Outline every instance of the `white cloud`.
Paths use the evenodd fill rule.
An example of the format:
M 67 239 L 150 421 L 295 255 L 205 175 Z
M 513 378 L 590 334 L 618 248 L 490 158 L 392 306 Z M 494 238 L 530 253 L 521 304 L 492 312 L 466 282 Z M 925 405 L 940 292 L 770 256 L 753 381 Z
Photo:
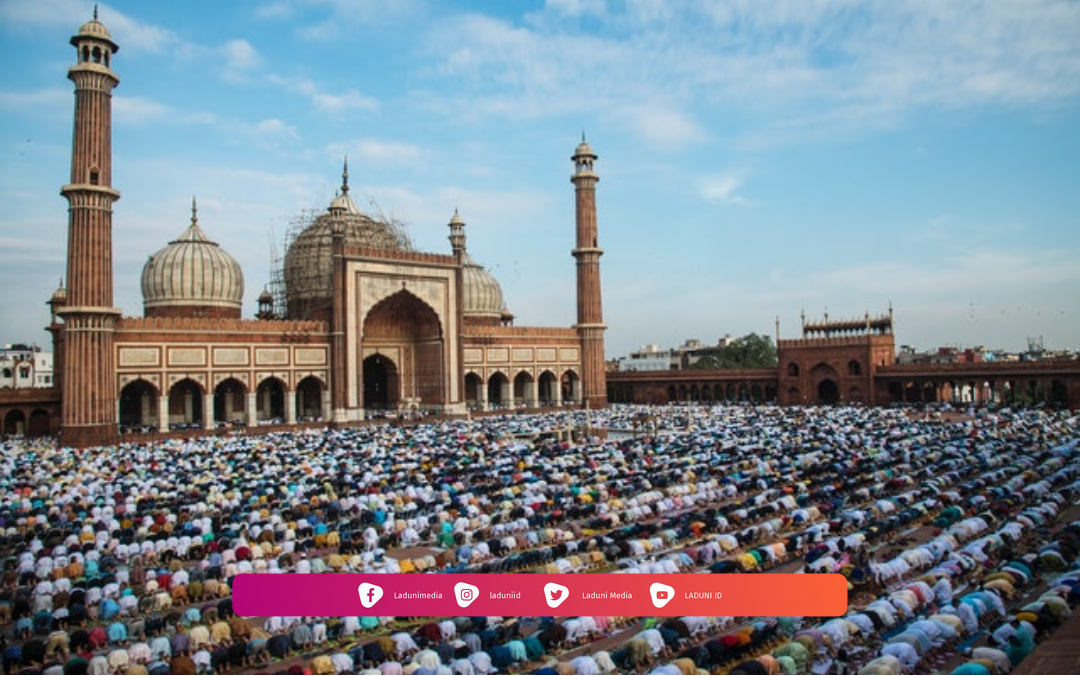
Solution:
M 118 126 L 127 125 L 140 125 L 165 120 L 174 115 L 174 111 L 169 107 L 158 102 L 143 98 L 122 96 L 116 95 L 113 100 L 114 123 Z
M 39 117 L 43 115 L 53 115 L 62 110 L 65 119 L 70 117 L 70 107 L 72 103 L 72 94 L 69 89 L 57 88 L 49 88 L 26 92 L 0 91 L 0 109 L 10 113 L 34 117 Z
M 92 14 L 86 3 L 79 0 L 39 0 L 32 2 L 0 2 L 0 21 L 9 26 L 70 28 L 79 26 L 91 18 Z
M 738 193 L 745 180 L 740 172 L 730 171 L 706 177 L 702 180 L 700 191 L 702 196 L 707 200 L 718 201 L 734 205 L 746 205 L 750 203 L 745 197 Z
M 143 52 L 160 54 L 185 50 L 189 46 L 177 34 L 170 30 L 142 22 L 112 7 L 107 7 L 100 10 L 100 19 L 107 27 L 116 42 L 122 45 L 124 53 Z
M 698 123 L 694 121 L 687 112 L 663 105 L 646 105 L 625 111 L 630 125 L 639 138 L 659 149 L 676 150 L 707 138 L 707 134 Z
M 318 109 L 331 113 L 340 113 L 350 111 L 376 111 L 379 107 L 377 99 L 368 97 L 353 89 L 349 89 L 336 93 L 325 92 L 319 85 L 309 79 L 294 81 L 282 78 L 274 78 L 274 81 L 298 92 L 307 98 Z
M 319 42 L 350 39 L 362 30 L 382 29 L 390 25 L 408 25 L 421 15 L 425 3 L 421 0 L 396 0 L 392 2 L 385 2 L 381 0 L 297 0 L 303 14 L 317 13 L 321 18 L 312 23 L 305 23 L 298 28 L 298 34 L 304 39 Z
M 870 3 L 854 0 L 704 1 L 690 5 L 642 0 L 607 6 L 570 0 L 558 0 L 527 16 L 528 27 L 487 16 L 463 15 L 433 25 L 430 43 L 439 60 L 437 74 L 458 86 L 461 115 L 512 115 L 522 117 L 590 114 L 623 124 L 645 142 L 683 139 L 696 139 L 697 120 L 731 114 L 756 118 L 746 143 L 783 143 L 793 138 L 840 133 L 850 135 L 901 124 L 917 111 L 1001 105 L 1051 109 L 1080 96 L 1080 4 L 1066 0 L 1032 0 L 1022 3 L 986 3 L 979 0 L 933 3 L 916 0 Z M 585 36 L 563 18 L 603 10 L 602 28 Z M 667 114 L 667 123 L 638 122 L 625 111 L 641 109 L 644 101 L 661 102 L 653 115 Z
M 352 141 L 332 144 L 328 149 L 330 155 L 338 157 L 346 155 L 357 160 L 362 163 L 399 164 L 409 163 L 421 157 L 421 151 L 419 147 L 407 143 L 369 138 Z
M 252 131 L 258 136 L 267 139 L 284 138 L 292 140 L 298 139 L 299 135 L 295 127 L 287 124 L 279 119 L 271 118 L 260 121 L 252 127 Z
M 252 71 L 260 65 L 261 60 L 256 50 L 246 39 L 233 39 L 224 44 L 219 50 L 222 56 L 222 66 L 223 77 L 229 81 L 243 80 Z
M 544 8 L 557 14 L 576 18 L 584 16 L 593 16 L 602 17 L 606 12 L 605 0 L 546 0 Z
M 259 7 L 255 10 L 254 17 L 260 19 L 286 19 L 295 16 L 295 8 L 293 4 L 287 0 L 283 0 L 276 2 L 268 2 L 260 3 Z

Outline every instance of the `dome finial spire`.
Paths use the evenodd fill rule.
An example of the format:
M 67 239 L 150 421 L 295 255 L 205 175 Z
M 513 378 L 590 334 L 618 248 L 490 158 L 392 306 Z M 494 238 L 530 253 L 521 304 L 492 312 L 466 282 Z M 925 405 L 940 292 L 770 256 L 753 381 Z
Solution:
M 197 205 L 196 198 L 193 194 L 192 199 L 191 214 L 192 212 L 191 221 L 192 225 L 198 225 L 197 209 Z
M 349 190 L 348 183 L 348 179 L 349 175 L 348 170 L 348 159 L 347 154 L 344 159 L 343 174 L 342 176 L 343 182 L 341 189 L 341 193 L 344 195 L 347 195 Z
M 93 13 L 93 18 L 95 21 L 98 20 L 98 3 L 95 3 Z

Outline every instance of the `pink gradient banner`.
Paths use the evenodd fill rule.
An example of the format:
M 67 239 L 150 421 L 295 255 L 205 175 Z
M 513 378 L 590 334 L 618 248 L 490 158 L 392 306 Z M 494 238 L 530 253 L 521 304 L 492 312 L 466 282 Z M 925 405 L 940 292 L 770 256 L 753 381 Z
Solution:
M 535 616 L 838 616 L 847 611 L 847 580 L 839 574 L 687 574 L 665 575 L 587 574 L 548 575 L 512 574 L 374 574 L 241 574 L 233 580 L 234 611 L 245 616 Z

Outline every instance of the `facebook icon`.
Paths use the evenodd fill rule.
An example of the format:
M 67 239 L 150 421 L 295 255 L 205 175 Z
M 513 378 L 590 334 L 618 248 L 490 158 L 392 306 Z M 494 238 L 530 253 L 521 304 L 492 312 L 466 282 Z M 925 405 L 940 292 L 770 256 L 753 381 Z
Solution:
M 359 585 L 358 591 L 361 603 L 364 608 L 371 608 L 383 597 L 383 589 L 377 585 L 369 583 L 363 583 Z

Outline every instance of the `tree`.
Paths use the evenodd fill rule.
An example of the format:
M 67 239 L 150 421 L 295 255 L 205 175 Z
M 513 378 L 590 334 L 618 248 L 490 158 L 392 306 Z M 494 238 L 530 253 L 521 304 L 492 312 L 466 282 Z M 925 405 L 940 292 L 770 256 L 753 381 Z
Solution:
M 778 360 L 776 348 L 768 336 L 751 333 L 732 341 L 726 346 L 719 349 L 716 353 L 703 356 L 694 364 L 694 368 L 703 369 L 750 369 L 775 368 Z

